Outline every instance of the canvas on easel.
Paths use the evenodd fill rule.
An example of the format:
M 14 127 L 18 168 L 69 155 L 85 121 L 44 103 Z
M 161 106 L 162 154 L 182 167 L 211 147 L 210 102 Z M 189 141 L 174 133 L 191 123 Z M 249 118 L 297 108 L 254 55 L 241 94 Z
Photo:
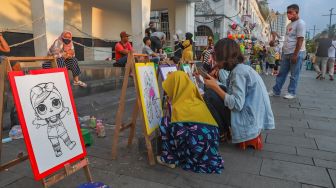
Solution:
M 135 130 L 137 123 L 138 118 L 139 114 L 141 118 L 142 129 L 146 144 L 148 159 L 150 165 L 154 165 L 155 163 L 153 148 L 151 142 L 158 132 L 159 120 L 162 116 L 161 100 L 159 94 L 155 68 L 153 63 L 146 63 L 142 62 L 136 63 L 134 58 L 142 59 L 142 61 L 149 61 L 149 56 L 142 54 L 134 54 L 131 52 L 128 56 L 127 65 L 126 63 L 123 85 L 121 90 L 120 101 L 117 112 L 116 117 L 116 126 L 114 132 L 112 148 L 112 159 L 116 159 L 118 151 L 120 133 L 128 129 L 130 129 L 128 140 L 128 146 L 131 146 L 135 135 Z M 137 76 L 133 76 L 134 85 L 134 89 L 136 93 L 136 98 L 135 102 L 131 116 L 131 121 L 128 123 L 122 122 L 125 114 L 126 93 L 128 86 L 128 80 L 131 72 Z
M 177 66 L 175 65 L 163 64 L 165 65 L 160 65 L 159 68 L 161 77 L 163 81 L 166 80 L 169 72 L 173 72 L 177 71 Z
M 8 74 L 11 87 L 20 122 L 23 132 L 24 138 L 33 172 L 36 180 L 40 180 L 49 176 L 61 169 L 65 167 L 65 165 L 70 164 L 85 158 L 86 152 L 79 125 L 77 113 L 72 95 L 70 84 L 68 77 L 68 73 L 66 69 L 50 69 L 44 70 L 31 71 L 27 76 L 22 72 L 9 72 Z
M 162 117 L 162 111 L 161 102 L 158 84 L 156 76 L 155 71 L 154 63 L 136 63 L 135 66 L 137 80 L 139 93 L 142 106 L 143 115 L 145 122 L 147 133 L 149 135 L 158 128 Z

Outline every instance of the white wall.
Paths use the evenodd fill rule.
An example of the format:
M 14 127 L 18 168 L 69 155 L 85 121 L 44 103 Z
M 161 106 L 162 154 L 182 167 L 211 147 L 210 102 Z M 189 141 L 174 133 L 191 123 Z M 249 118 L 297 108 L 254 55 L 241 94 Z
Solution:
M 30 0 L 1 0 L 0 7 L 0 27 L 1 29 L 8 28 L 16 28 L 19 26 L 27 24 L 27 25 L 12 32 L 32 33 L 32 25 L 30 24 L 32 20 L 31 11 L 31 5 Z

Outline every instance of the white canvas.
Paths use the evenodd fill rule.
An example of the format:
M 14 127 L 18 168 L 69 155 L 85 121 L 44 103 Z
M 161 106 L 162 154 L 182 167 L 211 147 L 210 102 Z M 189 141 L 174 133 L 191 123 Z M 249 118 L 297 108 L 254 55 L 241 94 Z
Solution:
M 68 91 L 64 73 L 48 73 L 48 74 L 17 76 L 16 75 L 15 80 L 22 109 L 28 132 L 36 160 L 39 173 L 42 173 L 50 169 L 83 153 L 79 133 L 77 127 L 75 118 Z M 40 101 L 43 97 L 44 93 L 50 94 L 42 102 Z M 59 142 L 59 147 L 54 146 Z
M 175 66 L 168 66 L 166 67 L 160 67 L 160 68 L 162 75 L 163 78 L 161 79 L 166 80 L 169 72 L 173 72 L 177 71 L 177 67 Z
M 145 113 L 145 118 L 147 129 L 148 134 L 149 134 L 159 126 L 162 116 L 161 100 L 160 97 L 159 90 L 154 67 L 155 66 L 141 66 L 137 67 L 137 76 L 139 84 L 139 88 L 143 107 L 142 107 L 146 114 Z

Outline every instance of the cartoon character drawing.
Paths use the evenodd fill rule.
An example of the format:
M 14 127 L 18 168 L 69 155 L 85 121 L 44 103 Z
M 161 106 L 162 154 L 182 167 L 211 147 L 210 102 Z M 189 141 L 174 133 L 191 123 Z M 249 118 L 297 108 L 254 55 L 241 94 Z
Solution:
M 56 157 L 60 157 L 63 153 L 62 152 L 60 143 L 59 139 L 63 140 L 64 144 L 71 150 L 76 146 L 76 142 L 71 140 L 65 127 L 61 120 L 69 113 L 70 115 L 69 108 L 64 106 L 61 95 L 57 88 L 56 88 L 52 82 L 47 83 L 42 83 L 35 86 L 31 89 L 30 96 L 30 100 L 36 116 L 34 121 L 32 122 L 38 130 L 42 126 L 47 125 L 47 134 L 53 148 Z
M 147 100 L 148 98 L 146 105 L 148 120 L 151 127 L 156 126 L 154 125 L 153 124 L 155 119 L 160 119 L 161 117 L 160 102 L 159 98 L 160 99 L 157 95 L 155 91 L 155 87 L 153 81 L 154 75 L 151 71 L 149 74 L 146 70 L 144 73 L 144 96 Z

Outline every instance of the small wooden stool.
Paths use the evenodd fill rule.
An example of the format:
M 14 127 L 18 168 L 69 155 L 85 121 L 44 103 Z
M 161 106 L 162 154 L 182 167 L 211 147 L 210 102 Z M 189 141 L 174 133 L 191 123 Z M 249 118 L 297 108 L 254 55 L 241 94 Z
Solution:
M 239 148 L 244 149 L 242 150 L 246 150 L 246 148 L 250 146 L 254 148 L 256 150 L 257 150 L 261 151 L 263 147 L 263 143 L 261 133 L 259 136 L 251 140 L 246 141 L 241 143 L 239 143 Z

